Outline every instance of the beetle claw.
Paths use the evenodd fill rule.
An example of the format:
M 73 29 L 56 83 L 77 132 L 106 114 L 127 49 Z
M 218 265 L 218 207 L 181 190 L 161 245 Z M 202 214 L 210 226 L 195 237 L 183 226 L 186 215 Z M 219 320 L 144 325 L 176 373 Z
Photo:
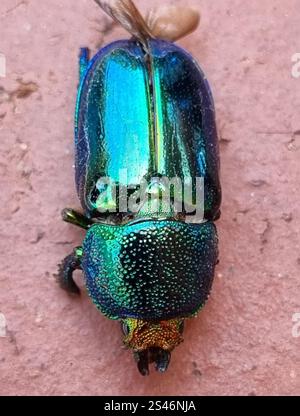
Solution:
M 141 375 L 145 376 L 149 374 L 149 364 L 154 362 L 156 371 L 161 373 L 165 372 L 168 368 L 170 362 L 171 356 L 171 352 L 167 351 L 160 348 L 150 348 L 145 350 L 134 354 L 138 369 Z
M 145 376 L 149 375 L 149 363 L 148 350 L 143 350 L 145 351 L 137 352 L 135 354 L 135 361 L 136 359 L 138 369 L 141 375 Z
M 157 371 L 162 373 L 166 371 L 168 368 L 170 361 L 171 357 L 171 353 L 167 351 L 160 349 L 157 354 L 157 357 L 155 361 L 156 364 L 155 367 Z

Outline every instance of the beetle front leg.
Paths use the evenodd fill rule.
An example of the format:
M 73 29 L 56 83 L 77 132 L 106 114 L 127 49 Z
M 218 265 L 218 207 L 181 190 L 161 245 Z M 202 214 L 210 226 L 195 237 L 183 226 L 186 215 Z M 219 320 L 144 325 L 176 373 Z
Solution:
M 80 290 L 76 284 L 73 279 L 73 272 L 76 270 L 81 269 L 82 247 L 77 247 L 73 252 L 73 253 L 66 257 L 59 266 L 58 278 L 58 282 L 62 289 L 66 290 L 68 292 L 75 294 L 80 294 Z
M 68 208 L 66 208 L 61 213 L 63 221 L 67 222 L 84 229 L 87 230 L 95 223 L 93 221 L 82 214 L 72 209 Z

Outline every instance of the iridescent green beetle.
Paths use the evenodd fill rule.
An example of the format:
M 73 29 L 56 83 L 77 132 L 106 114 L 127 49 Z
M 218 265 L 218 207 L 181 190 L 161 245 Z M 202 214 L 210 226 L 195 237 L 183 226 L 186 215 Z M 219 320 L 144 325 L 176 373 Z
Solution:
M 214 221 L 220 217 L 221 191 L 219 177 L 219 159 L 214 106 L 208 82 L 203 73 L 191 56 L 172 42 L 195 29 L 200 15 L 189 9 L 165 8 L 159 13 L 151 12 L 145 20 L 130 0 L 95 1 L 133 35 L 133 39 L 114 42 L 102 49 L 89 61 L 89 49 L 82 49 L 80 56 L 80 82 L 75 119 L 76 184 L 84 215 L 69 209 L 63 210 L 63 220 L 88 230 L 83 244 L 64 260 L 60 267 L 59 282 L 66 291 L 80 293 L 72 277 L 75 269 L 83 269 L 88 293 L 101 312 L 109 318 L 121 321 L 125 345 L 133 350 L 141 375 L 149 374 L 149 363 L 154 362 L 157 370 L 164 372 L 168 367 L 172 349 L 182 341 L 184 320 L 196 315 L 207 299 L 210 292 L 218 256 L 218 240 Z M 163 198 L 166 178 L 172 182 L 175 177 L 179 182 L 192 184 L 193 203 L 197 192 L 196 178 L 203 178 L 203 214 L 200 218 L 189 212 L 185 204 L 176 203 L 185 192 L 173 186 L 168 199 Z

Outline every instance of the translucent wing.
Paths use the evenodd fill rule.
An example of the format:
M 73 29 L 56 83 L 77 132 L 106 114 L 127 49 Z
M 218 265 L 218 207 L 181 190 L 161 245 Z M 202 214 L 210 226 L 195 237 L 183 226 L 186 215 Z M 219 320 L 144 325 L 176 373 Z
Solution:
M 126 30 L 139 40 L 140 40 L 143 45 L 147 46 L 147 39 L 154 37 L 151 31 L 143 17 L 135 5 L 132 0 L 94 0 L 100 7 Z
M 200 15 L 198 11 L 192 8 L 176 6 L 161 6 L 158 8 L 150 10 L 146 18 L 143 17 L 132 0 L 94 0 L 102 9 L 125 29 L 141 42 L 147 50 L 147 40 L 155 37 L 170 41 L 175 41 L 185 36 L 194 31 L 198 27 L 200 20 Z

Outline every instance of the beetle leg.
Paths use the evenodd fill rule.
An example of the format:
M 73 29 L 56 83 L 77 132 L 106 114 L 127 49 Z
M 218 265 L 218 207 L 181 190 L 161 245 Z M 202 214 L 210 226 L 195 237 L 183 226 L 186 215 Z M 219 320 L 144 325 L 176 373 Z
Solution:
M 215 215 L 213 219 L 213 221 L 216 221 L 220 219 L 221 217 L 221 210 L 219 210 Z
M 80 295 L 80 291 L 73 279 L 73 272 L 78 269 L 81 269 L 82 247 L 77 247 L 73 252 L 73 253 L 66 257 L 59 266 L 58 277 L 58 282 L 61 288 L 71 293 Z
M 82 214 L 77 212 L 76 211 L 72 209 L 67 208 L 62 211 L 62 217 L 63 221 L 67 222 L 84 229 L 87 230 L 95 223 Z
M 85 47 L 80 49 L 79 58 L 79 78 L 81 82 L 86 72 L 88 65 L 90 56 L 90 52 L 88 48 Z

